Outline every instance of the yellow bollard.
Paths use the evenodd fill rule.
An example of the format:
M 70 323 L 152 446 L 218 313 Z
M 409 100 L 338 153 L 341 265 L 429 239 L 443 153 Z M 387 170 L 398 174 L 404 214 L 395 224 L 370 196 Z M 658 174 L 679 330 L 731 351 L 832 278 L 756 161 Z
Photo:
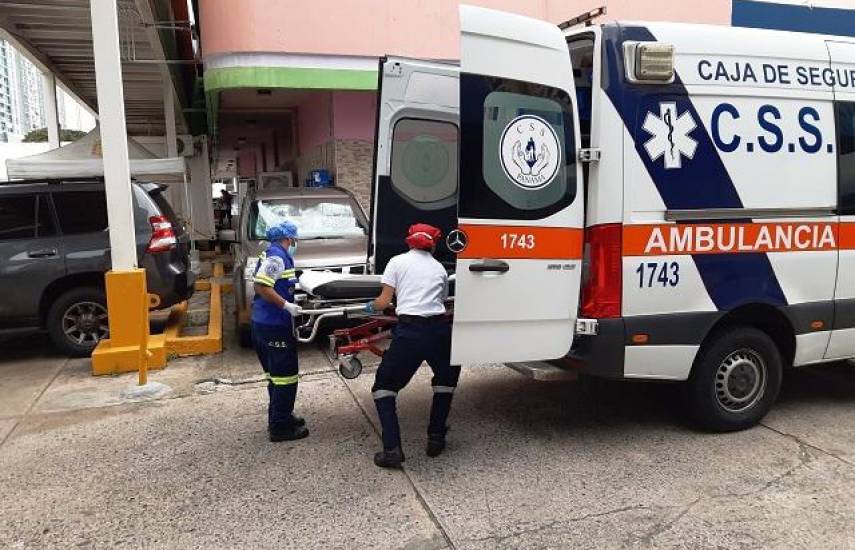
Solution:
M 139 384 L 144 385 L 147 381 L 147 370 L 153 355 L 150 343 L 148 309 L 149 301 L 147 291 L 145 270 L 141 269 L 110 271 L 105 275 L 110 334 L 110 339 L 101 341 L 92 354 L 92 375 L 100 375 L 139 371 Z M 163 366 L 154 361 L 151 366 Z

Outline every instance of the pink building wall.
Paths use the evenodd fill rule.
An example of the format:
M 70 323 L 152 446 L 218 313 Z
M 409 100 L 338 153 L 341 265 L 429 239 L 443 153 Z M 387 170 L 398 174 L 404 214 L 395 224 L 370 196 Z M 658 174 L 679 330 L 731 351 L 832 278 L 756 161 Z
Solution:
M 328 92 L 318 92 L 310 94 L 307 99 L 297 107 L 297 125 L 299 153 L 303 153 L 328 142 L 333 137 L 332 108 L 332 94 Z
M 332 139 L 356 139 L 373 141 L 376 109 L 376 93 L 370 92 L 334 91 L 336 92 L 317 92 L 310 94 L 306 100 L 297 106 L 297 121 L 299 152 L 302 154 L 328 142 Z
M 258 172 L 258 161 L 256 149 L 254 147 L 247 150 L 241 150 L 238 155 L 237 161 L 238 175 L 242 177 L 252 177 Z
M 336 139 L 357 139 L 373 141 L 376 112 L 376 94 L 372 92 L 360 92 L 338 91 L 333 93 L 334 133 Z
M 202 42 L 204 56 L 240 52 L 276 52 L 377 57 L 390 54 L 436 59 L 456 59 L 458 55 L 458 0 L 289 0 L 240 0 L 240 11 L 236 13 L 234 0 L 200 0 L 200 24 L 205 33 Z M 609 0 L 609 19 L 656 20 L 729 24 L 731 15 L 731 0 L 706 0 L 702 2 L 681 0 Z M 466 0 L 467 3 L 524 14 L 558 23 L 585 11 L 606 4 L 605 0 Z

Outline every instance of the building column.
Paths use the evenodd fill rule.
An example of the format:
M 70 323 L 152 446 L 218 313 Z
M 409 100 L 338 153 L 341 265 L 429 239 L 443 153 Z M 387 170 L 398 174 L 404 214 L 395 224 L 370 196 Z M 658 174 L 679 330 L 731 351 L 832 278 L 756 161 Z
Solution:
M 212 205 L 213 201 L 211 175 L 207 140 L 204 136 L 197 138 L 201 145 L 201 152 L 188 160 L 190 171 L 190 191 L 191 210 L 193 214 L 191 236 L 192 240 L 212 240 L 217 238 Z
M 171 80 L 167 79 L 163 81 L 163 102 L 165 131 L 166 157 L 171 158 L 178 157 L 174 91 Z M 180 192 L 177 184 L 170 185 L 170 192 L 171 204 L 185 221 L 192 222 L 191 217 L 190 199 L 185 178 L 185 182 L 180 187 Z M 181 199 L 180 202 L 174 199 L 180 195 Z
M 137 267 L 132 195 L 130 176 L 119 43 L 117 8 L 115 0 L 91 0 L 91 13 L 98 107 L 109 225 L 112 266 L 113 270 L 129 270 Z
M 55 149 L 60 147 L 60 128 L 58 119 L 57 98 L 57 93 L 55 77 L 52 73 L 43 73 L 43 99 L 45 110 L 45 118 L 48 136 L 48 141 L 50 149 Z
M 109 340 L 102 340 L 92 354 L 92 374 L 111 374 L 130 371 L 140 371 L 140 385 L 145 384 L 150 355 L 148 317 L 148 300 L 145 269 L 138 269 L 133 214 L 133 198 L 130 176 L 118 29 L 117 4 L 115 0 L 90 0 L 90 8 L 98 105 L 112 264 L 112 269 L 105 277 L 110 334 Z
M 171 81 L 167 80 L 163 82 L 163 94 L 165 129 L 165 133 L 167 157 L 173 158 L 178 156 L 177 147 L 176 121 L 175 112 L 174 93 Z

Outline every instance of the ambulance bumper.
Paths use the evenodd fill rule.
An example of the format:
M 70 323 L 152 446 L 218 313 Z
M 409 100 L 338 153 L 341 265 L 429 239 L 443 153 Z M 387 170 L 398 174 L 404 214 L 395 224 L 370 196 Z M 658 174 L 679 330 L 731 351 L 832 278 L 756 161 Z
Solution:
M 624 368 L 625 323 L 623 318 L 615 319 L 599 319 L 597 322 L 595 335 L 577 334 L 574 339 L 573 347 L 564 362 L 569 366 L 582 373 L 605 378 L 624 378 Z

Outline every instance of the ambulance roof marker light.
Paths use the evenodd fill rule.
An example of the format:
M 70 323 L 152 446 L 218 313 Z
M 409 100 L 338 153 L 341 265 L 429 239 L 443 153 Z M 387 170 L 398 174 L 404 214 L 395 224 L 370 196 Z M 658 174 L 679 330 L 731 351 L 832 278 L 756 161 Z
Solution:
M 575 26 L 583 24 L 586 26 L 591 26 L 594 18 L 606 15 L 607 11 L 606 5 L 596 8 L 558 24 L 559 29 L 563 31 Z
M 654 84 L 671 83 L 675 80 L 674 45 L 656 42 L 644 42 L 626 41 L 624 45 L 624 54 L 627 80 L 632 83 L 641 84 Z

